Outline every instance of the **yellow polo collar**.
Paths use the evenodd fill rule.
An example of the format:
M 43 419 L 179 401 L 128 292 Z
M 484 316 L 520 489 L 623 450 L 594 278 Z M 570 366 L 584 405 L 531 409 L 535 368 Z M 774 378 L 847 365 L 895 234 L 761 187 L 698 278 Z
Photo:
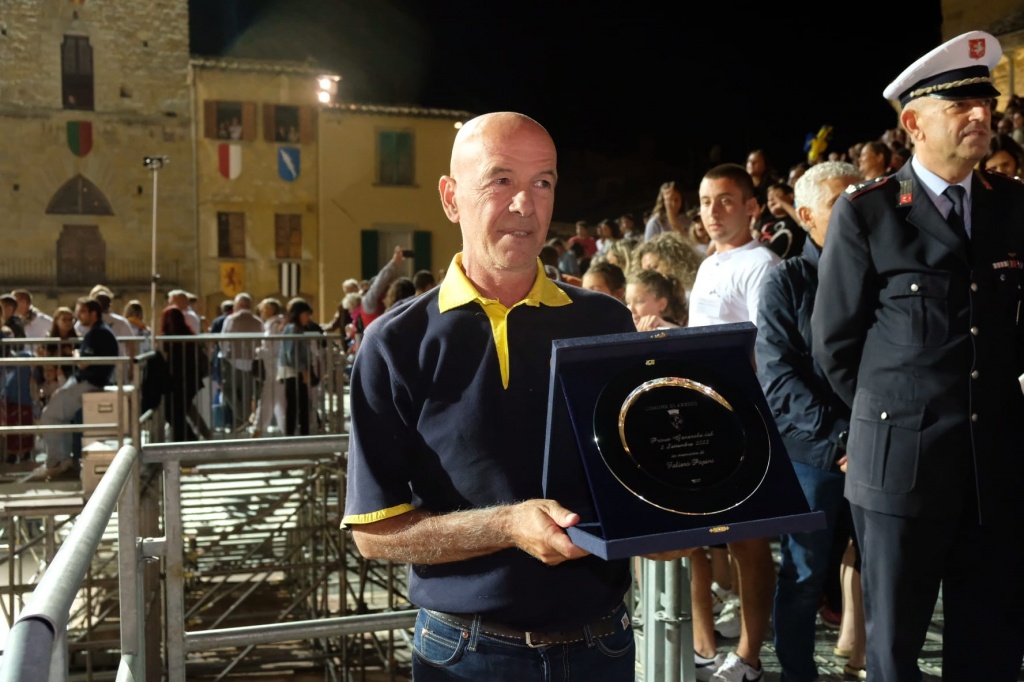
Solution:
M 496 300 L 484 298 L 466 276 L 462 267 L 462 253 L 456 253 L 441 284 L 438 297 L 440 310 L 443 313 L 471 302 L 476 302 L 482 307 L 490 322 L 497 352 L 502 379 L 503 387 L 507 389 L 509 376 L 509 358 L 507 329 L 509 312 L 518 306 L 525 305 L 536 307 L 542 304 L 551 307 L 567 305 L 572 303 L 569 296 L 545 275 L 544 268 L 539 259 L 537 275 L 531 288 L 524 299 L 515 304 L 509 309 Z

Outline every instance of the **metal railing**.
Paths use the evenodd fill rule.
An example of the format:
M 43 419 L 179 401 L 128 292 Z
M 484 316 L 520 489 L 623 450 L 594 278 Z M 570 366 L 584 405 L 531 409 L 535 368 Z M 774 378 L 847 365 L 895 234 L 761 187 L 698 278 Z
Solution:
M 170 439 L 177 442 L 287 435 L 321 435 L 345 432 L 343 399 L 346 358 L 341 349 L 341 336 L 318 334 L 206 334 L 190 336 L 158 336 L 155 341 L 168 357 L 173 383 L 164 401 L 172 428 Z M 282 357 L 281 349 L 287 343 L 298 349 L 291 367 Z M 181 433 L 174 434 L 175 423 Z
M 131 357 L 78 357 L 33 355 L 31 349 L 37 340 L 17 339 L 21 344 L 12 344 L 10 339 L 2 341 L 5 349 L 22 347 L 14 357 L 0 357 L 0 399 L 4 404 L 0 413 L 0 463 L 9 462 L 9 456 L 31 463 L 36 448 L 35 437 L 58 433 L 68 433 L 82 437 L 83 442 L 91 437 L 115 441 L 118 447 L 131 437 L 135 443 L 141 443 L 139 399 L 128 399 L 128 395 L 135 392 L 135 380 L 152 353 Z M 38 422 L 47 400 L 66 380 L 63 373 L 73 373 L 76 368 L 107 364 L 114 369 L 114 382 L 103 391 L 112 394 L 110 403 L 121 407 L 95 414 L 82 413 L 81 420 L 58 424 L 43 424 Z M 81 457 L 81 444 L 74 443 L 75 454 Z M 38 340 L 38 347 L 45 347 L 45 340 Z
M 68 660 L 68 613 L 117 503 L 120 646 L 119 680 L 153 679 L 153 661 L 147 663 L 145 565 L 154 558 L 163 561 L 165 617 L 165 678 L 171 682 L 185 680 L 189 654 L 235 647 L 242 649 L 220 664 L 224 677 L 260 644 L 301 640 L 317 640 L 325 665 L 343 665 L 347 650 L 338 637 L 413 627 L 415 610 L 345 615 L 346 593 L 345 539 L 339 527 L 342 479 L 338 470 L 348 437 L 337 435 L 293 438 L 145 445 L 140 456 L 134 446 L 122 447 L 35 590 L 30 606 L 24 609 L 12 627 L 0 669 L 0 680 L 67 680 Z M 298 489 L 312 494 L 316 501 L 278 500 L 263 512 L 260 522 L 271 530 L 249 539 L 237 523 L 227 533 L 207 528 L 205 553 L 195 544 L 196 518 L 190 518 L 185 477 L 237 483 L 239 473 L 254 468 L 265 478 L 268 470 L 290 471 Z M 232 591 L 252 592 L 270 574 L 280 575 L 286 567 L 295 594 L 287 608 L 273 616 L 278 622 L 239 627 L 219 627 L 239 604 Z M 151 465 L 163 471 L 163 536 L 142 538 L 139 531 L 139 471 Z M 186 586 L 205 580 L 197 604 L 186 603 Z M 220 611 L 210 628 L 189 630 L 209 611 Z M 335 609 L 326 609 L 326 589 L 337 589 Z M 329 478 L 314 472 L 325 467 L 331 472 Z M 261 558 L 252 553 L 254 546 L 265 550 Z M 310 556 L 316 551 L 330 552 L 332 556 Z
M 72 604 L 87 573 L 118 500 L 128 502 L 138 489 L 132 480 L 138 451 L 132 446 L 124 446 L 118 453 L 34 591 L 31 602 L 22 610 L 9 633 L 0 667 L 0 681 L 49 680 L 67 680 L 68 658 L 67 625 Z M 119 535 L 119 552 L 121 566 L 122 618 L 121 647 L 122 655 L 133 656 L 138 648 L 137 630 L 130 625 L 136 620 L 136 613 L 124 613 L 134 602 L 130 594 L 135 586 L 136 566 L 129 560 L 133 555 L 134 529 L 131 525 L 132 515 L 123 515 L 123 530 Z

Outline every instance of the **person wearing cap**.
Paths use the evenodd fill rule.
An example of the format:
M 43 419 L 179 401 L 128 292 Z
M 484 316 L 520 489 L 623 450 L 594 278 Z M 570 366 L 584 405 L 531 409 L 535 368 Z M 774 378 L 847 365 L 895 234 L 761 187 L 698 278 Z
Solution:
M 885 89 L 884 96 L 901 104 L 900 122 L 914 143 L 914 156 L 899 172 L 848 189 L 835 204 L 821 260 L 819 289 L 812 317 L 813 352 L 837 394 L 852 408 L 845 493 L 850 503 L 860 547 L 867 633 L 867 679 L 877 682 L 904 682 L 922 679 L 917 663 L 941 585 L 944 615 L 942 674 L 944 680 L 1016 681 L 1024 652 L 1024 533 L 1019 520 L 1024 513 L 1020 484 L 1024 477 L 1024 396 L 1017 378 L 1024 372 L 1024 184 L 974 167 L 990 148 L 992 99 L 998 95 L 990 72 L 1002 56 L 999 42 L 990 34 L 975 30 L 954 38 L 920 58 Z

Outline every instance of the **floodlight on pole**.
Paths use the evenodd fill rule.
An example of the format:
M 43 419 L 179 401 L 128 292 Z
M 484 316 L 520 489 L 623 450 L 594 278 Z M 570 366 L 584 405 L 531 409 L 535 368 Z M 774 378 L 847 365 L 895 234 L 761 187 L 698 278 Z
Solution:
M 153 172 L 152 224 L 151 245 L 151 302 L 150 306 L 151 320 L 150 330 L 151 338 L 155 338 L 157 334 L 156 299 L 157 282 L 161 278 L 157 271 L 157 217 L 158 195 L 158 180 L 159 170 L 169 162 L 169 157 L 164 155 L 158 156 L 144 156 L 144 167 Z
M 330 104 L 336 98 L 338 91 L 338 84 L 342 77 L 335 74 L 328 74 L 317 77 L 318 90 L 317 95 L 318 101 L 323 104 Z

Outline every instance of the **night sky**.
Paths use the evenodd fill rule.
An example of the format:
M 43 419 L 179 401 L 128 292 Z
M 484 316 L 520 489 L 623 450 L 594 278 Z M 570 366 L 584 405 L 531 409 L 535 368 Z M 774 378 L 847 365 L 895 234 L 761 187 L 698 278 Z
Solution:
M 614 4 L 576 0 L 512 3 L 466 0 L 431 3 L 408 0 L 192 0 L 192 53 L 315 60 L 342 73 L 341 97 L 360 103 L 407 104 L 482 112 L 511 109 L 532 115 L 550 130 L 559 149 L 561 180 L 556 219 L 559 205 L 567 212 L 607 212 L 622 204 L 652 203 L 659 179 L 675 178 L 692 187 L 712 161 L 743 161 L 749 149 L 763 148 L 780 172 L 804 157 L 804 139 L 826 123 L 834 127 L 830 151 L 879 136 L 896 122 L 895 113 L 880 92 L 903 68 L 940 42 L 940 0 L 867 0 L 843 4 L 800 1 L 759 4 L 631 1 Z M 604 196 L 597 189 L 596 167 L 616 167 L 623 178 Z

